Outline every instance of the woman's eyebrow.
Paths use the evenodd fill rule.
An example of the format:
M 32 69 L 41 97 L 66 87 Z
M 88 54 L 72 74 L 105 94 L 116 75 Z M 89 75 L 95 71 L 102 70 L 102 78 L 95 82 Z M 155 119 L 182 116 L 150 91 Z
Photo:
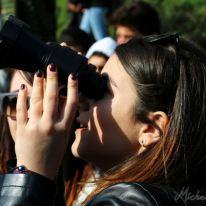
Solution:
M 109 76 L 109 80 L 111 83 L 112 84 L 116 87 L 118 87 L 114 80 L 110 77 Z
M 101 75 L 105 75 L 111 84 L 118 88 L 117 84 L 115 82 L 111 77 L 112 76 L 107 75 L 109 74 L 105 72 L 103 73 L 101 73 Z

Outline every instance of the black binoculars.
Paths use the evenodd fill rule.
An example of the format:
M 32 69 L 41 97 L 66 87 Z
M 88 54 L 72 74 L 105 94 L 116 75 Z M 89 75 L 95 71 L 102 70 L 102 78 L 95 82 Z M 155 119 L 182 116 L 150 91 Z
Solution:
M 29 26 L 22 21 L 12 16 L 11 15 L 5 23 L 0 33 L 0 68 L 8 67 L 26 71 L 28 72 L 35 73 L 39 69 L 44 70 L 48 64 L 53 63 L 58 70 L 59 81 L 63 84 L 67 85 L 67 78 L 70 73 L 74 73 L 77 77 L 79 84 L 79 91 L 85 96 L 91 99 L 97 100 L 102 98 L 107 91 L 107 80 L 108 82 L 107 76 L 99 74 L 95 71 L 95 67 L 87 63 L 87 58 L 70 49 L 70 48 L 60 46 L 59 44 L 55 43 L 46 44 L 33 35 L 29 30 Z

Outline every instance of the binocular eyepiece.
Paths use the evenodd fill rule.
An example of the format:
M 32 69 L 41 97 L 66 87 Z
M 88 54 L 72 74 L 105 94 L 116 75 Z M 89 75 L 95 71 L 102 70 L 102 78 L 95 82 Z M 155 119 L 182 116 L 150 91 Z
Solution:
M 56 43 L 47 44 L 41 41 L 30 32 L 29 26 L 22 21 L 12 16 L 11 15 L 5 23 L 0 33 L 0 68 L 8 67 L 23 70 L 28 72 L 35 73 L 37 69 L 45 70 L 46 66 L 52 62 L 58 70 L 59 81 L 63 84 L 67 85 L 67 78 L 70 73 L 74 73 L 77 77 L 79 84 L 79 91 L 85 96 L 91 99 L 97 100 L 102 98 L 108 89 L 107 84 L 107 76 L 101 75 L 95 71 L 95 67 L 87 63 L 87 58 L 81 55 L 67 47 L 63 47 Z

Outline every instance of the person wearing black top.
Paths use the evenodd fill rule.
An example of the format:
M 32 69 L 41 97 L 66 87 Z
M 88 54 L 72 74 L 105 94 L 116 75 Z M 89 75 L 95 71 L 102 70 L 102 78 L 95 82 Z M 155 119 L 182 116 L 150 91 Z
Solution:
M 206 111 L 205 103 L 206 95 L 206 72 L 205 55 L 197 48 L 190 43 L 179 38 L 177 34 L 171 35 L 163 35 L 131 40 L 125 44 L 120 45 L 102 70 L 102 74 L 108 75 L 108 90 L 103 98 L 89 103 L 89 112 L 82 112 L 79 108 L 79 115 L 77 119 L 81 126 L 75 131 L 75 139 L 71 148 L 73 155 L 93 164 L 99 170 L 100 176 L 96 183 L 96 189 L 86 198 L 85 206 L 137 206 L 141 205 L 150 206 L 206 206 L 206 155 L 205 151 L 206 145 L 205 135 Z M 78 80 L 74 74 L 69 76 L 68 83 L 68 95 L 64 106 L 59 107 L 57 71 L 51 63 L 47 70 L 47 81 L 44 81 L 43 73 L 38 71 L 34 78 L 29 111 L 27 113 L 27 87 L 22 84 L 19 90 L 17 104 L 17 126 L 15 142 L 15 148 L 17 159 L 17 167 L 12 170 L 11 174 L 7 174 L 0 177 L 0 205 L 9 206 L 24 206 L 43 205 L 52 206 L 55 196 L 56 189 L 55 185 L 57 173 L 68 141 L 68 135 L 78 104 Z
M 67 3 L 68 9 L 69 10 L 67 11 L 72 12 L 71 17 L 71 19 L 69 23 L 68 27 L 76 28 L 76 27 L 80 28 L 79 27 L 82 17 L 83 11 L 84 7 L 83 9 L 83 4 L 81 0 L 68 0 L 68 5 Z

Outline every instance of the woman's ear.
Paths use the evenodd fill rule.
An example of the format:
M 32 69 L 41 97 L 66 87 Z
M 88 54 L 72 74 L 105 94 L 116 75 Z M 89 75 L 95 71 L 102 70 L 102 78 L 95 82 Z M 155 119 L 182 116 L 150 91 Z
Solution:
M 149 120 L 155 124 L 143 123 L 139 131 L 139 136 L 138 134 L 139 140 L 139 142 L 141 146 L 139 153 L 143 152 L 146 148 L 158 142 L 162 135 L 165 133 L 169 120 L 168 116 L 163 112 L 162 111 L 158 111 L 154 112 L 150 112 L 148 116 Z

